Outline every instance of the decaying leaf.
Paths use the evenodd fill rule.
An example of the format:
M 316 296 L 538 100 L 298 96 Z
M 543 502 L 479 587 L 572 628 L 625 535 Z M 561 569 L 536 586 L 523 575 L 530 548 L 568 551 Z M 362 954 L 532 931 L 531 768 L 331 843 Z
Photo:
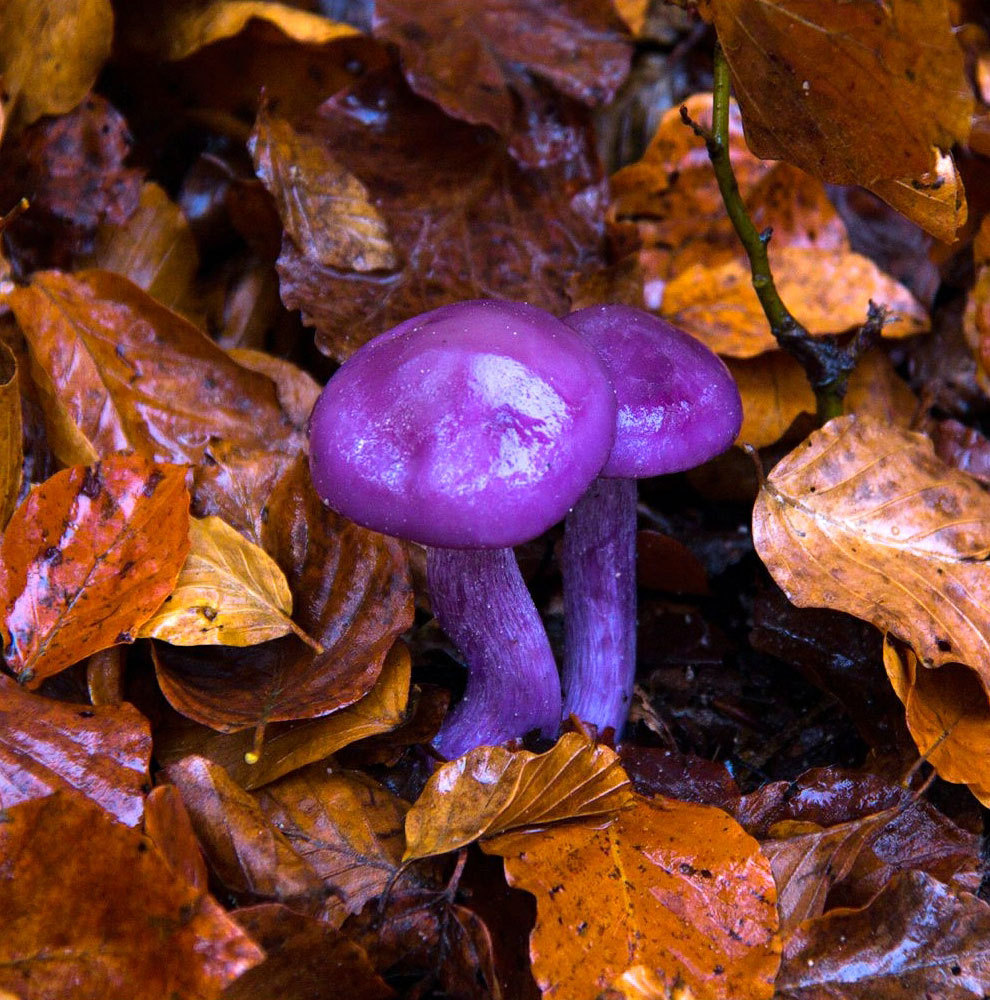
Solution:
M 848 611 L 912 643 L 926 665 L 937 666 L 955 660 L 985 671 L 990 660 L 987 614 L 990 568 L 985 560 L 990 550 L 990 498 L 976 481 L 938 460 L 928 438 L 867 418 L 849 416 L 833 419 L 775 466 L 759 496 L 753 514 L 753 540 L 758 553 L 790 600 L 799 606 L 822 606 Z
M 627 807 L 632 801 L 632 788 L 615 752 L 576 733 L 565 734 L 550 751 L 539 755 L 524 751 L 511 751 L 501 747 L 480 747 L 438 768 L 406 818 L 406 860 L 447 852 L 483 837 L 490 837 L 513 829 L 547 824 L 583 817 L 603 817 Z
M 258 546 L 250 542 L 218 517 L 192 518 L 189 524 L 190 548 L 173 590 L 156 612 L 141 628 L 139 637 L 160 639 L 175 645 L 211 645 L 250 646 L 293 632 L 306 642 L 312 642 L 291 619 L 292 598 L 285 576 L 273 559 Z
M 643 965 L 673 980 L 679 977 L 700 1000 L 771 997 L 780 954 L 773 876 L 755 841 L 722 810 L 663 798 L 636 798 L 634 808 L 620 813 L 615 823 L 600 829 L 592 821 L 565 824 L 535 833 L 510 833 L 482 843 L 485 850 L 503 856 L 510 884 L 536 895 L 537 923 L 531 938 L 532 969 L 546 1000 L 592 1000 L 632 965 Z
M 115 456 L 100 464 L 67 468 L 33 490 L 12 516 L 0 547 L 0 604 L 4 615 L 3 632 L 6 662 L 31 687 L 97 651 L 116 644 L 131 642 L 173 587 L 188 548 L 189 500 L 182 467 L 154 464 L 138 456 Z
M 904 337 L 925 331 L 929 325 L 928 313 L 903 286 L 883 274 L 869 259 L 850 251 L 829 251 L 785 246 L 772 255 L 775 283 L 781 297 L 796 318 L 812 334 L 838 333 L 860 326 L 866 319 L 869 300 L 887 306 L 892 320 L 882 330 L 886 338 Z M 664 316 L 720 354 L 746 359 L 778 347 L 756 294 L 748 264 L 738 260 L 710 267 L 699 263 L 682 272 L 665 286 L 660 311 Z
M 208 871 L 188 813 L 177 788 L 172 785 L 159 785 L 149 793 L 145 803 L 144 832 L 162 855 L 172 872 L 197 889 L 206 890 L 208 886 Z
M 21 487 L 23 458 L 22 441 L 22 420 L 18 370 L 15 357 L 7 345 L 0 341 L 0 531 L 5 527 L 17 503 Z
M 275 383 L 279 402 L 282 408 L 296 426 L 303 427 L 307 426 L 310 414 L 323 388 L 312 376 L 288 360 L 252 348 L 230 348 L 227 352 L 238 364 L 268 377 Z
M 82 793 L 128 827 L 141 823 L 151 752 L 151 736 L 147 721 L 131 705 L 88 707 L 31 695 L 10 679 L 0 675 L 0 802 L 5 809 L 27 800 L 43 797 L 60 788 L 71 788 Z
M 0 908 L 4 915 L 4 933 L 0 942 L 0 986 L 23 1000 L 71 997 L 81 1000 L 160 1000 L 163 996 L 192 1000 L 216 1000 L 226 986 L 265 955 L 208 894 L 173 874 L 163 858 L 140 833 L 114 821 L 101 809 L 76 792 L 58 791 L 46 798 L 33 800 L 6 810 L 0 828 Z

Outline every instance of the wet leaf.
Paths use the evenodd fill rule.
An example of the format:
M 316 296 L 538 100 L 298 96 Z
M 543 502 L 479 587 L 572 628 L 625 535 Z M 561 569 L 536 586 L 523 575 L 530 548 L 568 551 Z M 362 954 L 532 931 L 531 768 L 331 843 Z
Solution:
M 249 646 L 293 632 L 308 641 L 291 619 L 292 599 L 286 579 L 278 565 L 258 546 L 251 543 L 218 517 L 189 520 L 190 548 L 173 590 L 159 609 L 141 628 L 139 637 L 156 638 L 177 645 L 210 645 Z
M 54 996 L 93 1000 L 160 1000 L 165 996 L 186 1000 L 214 1000 L 225 986 L 263 958 L 263 953 L 208 895 L 173 875 L 162 857 L 141 834 L 111 820 L 105 812 L 80 795 L 61 791 L 8 809 L 0 829 L 0 855 L 7 860 L 0 870 L 0 908 L 4 914 L 4 932 L 0 946 L 0 988 L 9 990 L 24 1000 L 45 1000 Z
M 974 428 L 969 427 L 955 420 L 944 420 L 930 423 L 925 429 L 932 439 L 936 453 L 940 459 L 970 475 L 986 485 L 990 485 L 990 439 Z
M 4 609 L 3 632 L 7 665 L 31 687 L 100 649 L 130 641 L 171 591 L 188 549 L 188 499 L 184 470 L 176 466 L 156 465 L 138 456 L 116 456 L 94 466 L 65 469 L 34 490 L 12 516 L 0 548 L 0 604 Z
M 247 934 L 265 950 L 267 957 L 225 990 L 224 1000 L 333 1000 L 346 993 L 348 1000 L 386 1000 L 396 995 L 374 970 L 365 952 L 360 946 L 319 921 L 278 904 L 261 904 L 235 911 L 231 916 Z
M 258 793 L 258 801 L 268 821 L 284 833 L 298 854 L 325 883 L 329 892 L 321 917 L 333 926 L 340 926 L 348 914 L 358 913 L 368 902 L 382 894 L 399 874 L 404 842 L 402 821 L 409 806 L 368 777 L 358 772 L 329 772 L 325 766 L 314 765 L 267 786 Z
M 604 817 L 629 806 L 633 790 L 613 750 L 592 743 L 577 733 L 565 734 L 550 751 L 539 755 L 526 751 L 511 751 L 501 747 L 480 747 L 438 768 L 406 818 L 407 860 L 450 851 L 483 837 L 490 837 L 509 830 L 563 821 L 580 817 Z
M 295 900 L 301 905 L 317 905 L 322 895 L 321 882 L 312 868 L 295 850 L 282 831 L 265 819 L 256 801 L 246 792 L 235 784 L 223 768 L 203 758 L 190 756 L 168 766 L 165 773 L 178 789 L 211 869 L 225 888 L 252 899 Z
M 0 676 L 0 801 L 5 809 L 32 799 L 41 798 L 60 788 L 71 788 L 82 793 L 127 826 L 134 826 L 141 822 L 151 751 L 151 734 L 146 720 L 130 705 L 86 707 L 29 694 L 7 677 Z
M 296 426 L 301 427 L 307 426 L 311 412 L 322 390 L 320 384 L 308 373 L 291 362 L 259 350 L 247 348 L 231 348 L 227 352 L 238 364 L 268 377 L 275 383 L 279 402 L 282 408 Z
M 68 0 L 59 4 L 57 12 L 28 0 L 7 0 L 0 11 L 0 70 L 9 99 L 3 101 L 23 123 L 31 123 L 42 116 L 68 112 L 86 96 L 105 60 L 110 56 L 114 19 L 110 0 Z
M 583 132 L 578 150 L 550 169 L 522 170 L 488 130 L 449 119 L 434 105 L 411 94 L 395 73 L 370 73 L 359 83 L 324 103 L 310 133 L 369 191 L 369 199 L 385 221 L 401 266 L 383 273 L 321 267 L 308 249 L 285 239 L 278 264 L 283 301 L 289 309 L 300 308 L 306 322 L 316 326 L 320 349 L 341 360 L 370 338 L 414 314 L 449 302 L 478 297 L 503 297 L 522 300 L 560 314 L 570 307 L 564 289 L 571 274 L 601 264 L 604 188 L 588 132 Z M 424 148 L 421 137 L 429 135 L 432 141 Z
M 200 463 L 207 447 L 219 442 L 247 449 L 264 447 L 292 451 L 301 446 L 302 430 L 293 426 L 279 405 L 274 384 L 268 378 L 241 367 L 187 320 L 163 307 L 123 277 L 102 271 L 84 271 L 71 276 L 53 272 L 36 273 L 30 286 L 11 292 L 11 303 L 30 345 L 35 377 L 46 403 L 46 418 L 60 458 L 70 464 L 128 448 L 158 460 Z
M 927 993 L 950 1000 L 980 1000 L 990 990 L 990 910 L 984 902 L 967 893 L 957 894 L 930 876 L 919 873 L 903 873 L 865 908 L 835 910 L 798 928 L 785 943 L 784 959 L 778 983 L 778 996 L 783 1000 L 829 1000 L 838 995 L 849 1000 L 912 1000 Z
M 759 157 L 785 159 L 831 183 L 868 185 L 879 179 L 918 176 L 933 166 L 931 148 L 949 149 L 955 142 L 964 142 L 969 132 L 973 97 L 963 69 L 963 53 L 955 40 L 945 0 L 920 5 L 907 0 L 894 0 L 881 8 L 868 0 L 857 0 L 840 8 L 829 2 L 734 0 L 721 3 L 702 0 L 702 13 L 713 19 L 733 77 L 734 90 L 741 102 L 748 144 Z
M 15 357 L 6 344 L 0 343 L 0 531 L 5 527 L 17 503 L 21 487 L 23 458 L 22 441 L 22 419 L 18 369 Z
M 637 797 L 635 808 L 624 812 L 607 828 L 597 829 L 593 822 L 565 824 L 535 833 L 511 833 L 483 843 L 486 851 L 503 856 L 510 884 L 533 893 L 537 900 L 537 924 L 531 938 L 532 969 L 545 998 L 592 999 L 632 965 L 644 965 L 673 979 L 678 976 L 700 998 L 770 998 L 779 961 L 774 883 L 768 864 L 756 844 L 729 816 L 718 809 L 660 798 L 649 800 Z
M 162 645 L 156 646 L 156 667 L 163 692 L 177 711 L 225 733 L 272 722 L 317 718 L 354 703 L 372 689 L 396 637 L 412 623 L 412 595 L 405 552 L 398 541 L 360 527 L 324 507 L 313 489 L 305 460 L 300 457 L 269 499 L 263 545 L 285 572 L 292 592 L 295 622 L 326 650 L 321 656 L 293 635 L 241 651 L 221 648 L 207 652 Z
M 772 470 L 754 508 L 753 535 L 756 550 L 790 600 L 799 606 L 830 607 L 856 615 L 911 642 L 928 666 L 956 660 L 979 668 L 987 663 L 986 589 L 990 584 L 986 557 L 990 549 L 990 501 L 978 482 L 937 460 L 929 438 L 865 418 L 849 416 L 834 419 L 812 435 Z
M 379 678 L 370 692 L 352 705 L 330 715 L 297 723 L 274 723 L 266 728 L 260 759 L 254 764 L 247 763 L 244 756 L 254 749 L 254 732 L 250 730 L 227 734 L 189 723 L 156 732 L 156 755 L 165 765 L 193 753 L 205 757 L 224 767 L 235 781 L 246 789 L 258 788 L 292 771 L 328 757 L 354 742 L 395 728 L 405 720 L 409 695 L 411 666 L 408 650 L 401 642 L 395 645 L 387 656 Z
M 812 334 L 840 333 L 865 322 L 869 300 L 888 306 L 893 321 L 884 327 L 885 338 L 906 337 L 928 329 L 928 314 L 905 288 L 883 274 L 870 260 L 850 251 L 820 251 L 815 249 L 781 248 L 774 256 L 774 279 L 781 297 L 798 321 Z M 660 312 L 674 324 L 686 330 L 716 352 L 736 358 L 749 358 L 778 347 L 754 290 L 748 263 L 734 261 L 710 267 L 700 263 L 680 273 L 665 286 Z
M 204 890 L 208 887 L 208 874 L 205 862 L 188 813 L 177 788 L 172 785 L 160 785 L 150 792 L 145 803 L 144 830 L 146 836 L 153 842 L 173 873 L 197 889 Z

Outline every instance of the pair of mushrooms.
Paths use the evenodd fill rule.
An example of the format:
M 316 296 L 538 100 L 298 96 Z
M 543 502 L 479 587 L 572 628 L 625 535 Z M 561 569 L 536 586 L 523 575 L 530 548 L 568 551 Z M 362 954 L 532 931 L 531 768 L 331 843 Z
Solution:
M 311 468 L 315 488 L 329 506 L 364 526 L 427 545 L 427 575 L 434 612 L 470 668 L 464 698 L 450 711 L 433 743 L 440 753 L 453 758 L 478 745 L 497 744 L 537 729 L 552 739 L 569 713 L 618 735 L 627 716 L 635 669 L 636 592 L 635 569 L 636 478 L 690 469 L 731 445 L 742 422 L 738 390 L 723 363 L 698 341 L 647 313 L 615 304 L 579 310 L 561 320 L 526 304 L 481 300 L 448 305 L 405 322 L 365 344 L 331 379 L 314 408 L 310 424 Z M 565 610 L 565 660 L 559 675 L 542 622 L 519 572 L 511 547 L 535 537 L 566 517 L 562 562 Z

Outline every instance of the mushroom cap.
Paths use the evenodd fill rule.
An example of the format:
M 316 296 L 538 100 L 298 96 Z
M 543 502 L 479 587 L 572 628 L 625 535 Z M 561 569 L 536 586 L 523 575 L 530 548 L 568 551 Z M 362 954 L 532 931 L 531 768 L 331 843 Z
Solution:
M 742 406 L 738 388 L 724 363 L 702 343 L 656 316 L 626 305 L 600 305 L 578 310 L 563 320 L 599 352 L 613 381 L 618 403 L 615 443 L 601 474 L 608 477 L 639 478 L 686 470 L 704 462 L 727 449 L 737 437 L 742 421 Z
M 527 305 L 478 299 L 446 306 L 411 319 L 373 339 L 343 364 L 318 399 L 310 420 L 310 465 L 315 488 L 329 506 L 364 526 L 429 545 L 457 548 L 506 547 L 531 539 L 561 519 L 601 469 L 612 445 L 616 410 L 615 396 L 601 359 L 568 326 L 544 311 Z

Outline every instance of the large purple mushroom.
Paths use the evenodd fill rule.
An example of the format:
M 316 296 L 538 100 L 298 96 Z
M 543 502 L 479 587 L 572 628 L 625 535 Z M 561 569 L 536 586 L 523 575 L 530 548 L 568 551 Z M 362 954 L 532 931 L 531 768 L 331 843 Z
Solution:
M 311 468 L 314 484 L 328 505 L 362 525 L 427 545 L 427 578 L 435 614 L 464 657 L 469 673 L 464 697 L 450 712 L 434 742 L 439 751 L 450 758 L 478 745 L 500 743 L 536 729 L 555 737 L 561 721 L 560 681 L 545 631 L 520 574 L 511 547 L 535 537 L 560 520 L 597 475 L 612 447 L 616 400 L 600 357 L 566 325 L 538 308 L 486 299 L 448 305 L 405 322 L 367 343 L 334 374 L 314 408 L 310 424 Z
M 742 410 L 738 389 L 723 362 L 703 344 L 657 317 L 630 307 L 609 304 L 578 310 L 564 319 L 603 359 L 614 384 L 618 403 L 615 443 L 600 475 L 566 518 L 562 563 L 565 613 L 565 656 L 562 676 L 564 711 L 602 728 L 613 727 L 618 737 L 627 716 L 634 683 L 636 648 L 636 579 L 635 575 L 636 479 L 690 469 L 721 453 L 733 443 L 741 426 Z

